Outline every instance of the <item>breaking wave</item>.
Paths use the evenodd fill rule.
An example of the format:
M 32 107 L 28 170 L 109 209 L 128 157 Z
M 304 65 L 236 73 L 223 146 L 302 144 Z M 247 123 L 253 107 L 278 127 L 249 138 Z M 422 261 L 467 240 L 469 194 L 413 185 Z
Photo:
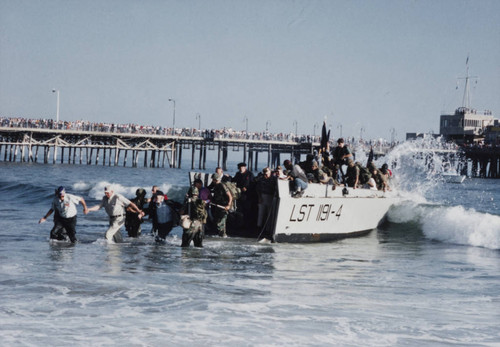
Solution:
M 441 175 L 445 170 L 459 172 L 466 169 L 466 164 L 457 152 L 450 150 L 450 145 L 444 144 L 439 138 L 428 137 L 414 141 L 408 141 L 395 147 L 382 161 L 390 163 L 393 173 L 391 184 L 398 192 L 401 199 L 399 204 L 391 209 L 388 214 L 388 220 L 393 223 L 418 223 L 425 237 L 443 242 L 482 247 L 493 249 L 500 249 L 500 216 L 495 211 L 495 205 L 488 210 L 488 206 L 495 203 L 498 198 L 498 193 L 482 192 L 491 195 L 486 202 L 475 199 L 464 199 L 467 190 L 464 185 L 451 185 L 444 182 Z M 482 205 L 483 211 L 478 211 L 474 204 Z M 383 164 L 377 163 L 379 167 Z

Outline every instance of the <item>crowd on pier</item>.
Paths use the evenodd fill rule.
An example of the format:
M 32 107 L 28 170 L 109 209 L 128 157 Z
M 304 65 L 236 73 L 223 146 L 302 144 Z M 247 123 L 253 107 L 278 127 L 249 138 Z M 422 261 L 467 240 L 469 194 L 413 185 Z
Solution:
M 68 121 L 59 120 L 58 122 L 53 119 L 16 117 L 4 117 L 0 116 L 0 127 L 11 128 L 44 129 L 54 130 L 85 131 L 122 134 L 132 134 L 185 137 L 201 137 L 207 139 L 225 139 L 248 140 L 290 142 L 307 143 L 319 143 L 322 137 L 318 135 L 299 134 L 279 132 L 281 133 L 272 133 L 268 131 L 256 132 L 248 132 L 244 130 L 237 130 L 226 127 L 219 129 L 174 128 L 148 125 L 143 125 L 131 123 L 121 124 L 105 122 L 91 122 L 86 120 Z M 384 140 L 368 140 L 370 141 L 357 140 L 353 137 L 344 137 L 346 144 L 353 146 L 362 145 L 367 151 L 372 146 L 389 147 L 393 145 Z M 331 140 L 333 146 L 335 142 Z
M 131 123 L 122 124 L 103 122 L 92 122 L 83 120 L 71 121 L 56 121 L 52 119 L 36 119 L 17 117 L 0 117 L 0 127 L 23 128 L 86 131 L 99 132 L 120 133 L 167 136 L 168 135 L 190 137 L 199 137 L 219 139 L 223 138 L 232 139 L 267 140 L 282 141 L 305 142 L 317 142 L 321 138 L 318 136 L 304 135 L 298 135 L 290 133 L 250 132 L 240 131 L 225 127 L 220 129 L 172 128 L 148 125 L 142 125 Z

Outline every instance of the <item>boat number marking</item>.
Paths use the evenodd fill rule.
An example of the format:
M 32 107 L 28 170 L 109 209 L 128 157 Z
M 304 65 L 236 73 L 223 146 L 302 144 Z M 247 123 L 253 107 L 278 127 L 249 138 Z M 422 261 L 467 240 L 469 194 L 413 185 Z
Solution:
M 312 211 L 316 211 L 316 204 L 303 204 L 298 207 L 295 204 L 292 208 L 289 220 L 291 222 L 297 222 L 308 221 L 311 216 L 317 221 L 327 221 L 332 214 L 339 219 L 341 215 L 343 205 L 340 206 L 338 210 L 333 209 L 331 204 L 320 204 L 316 212 L 311 214 Z

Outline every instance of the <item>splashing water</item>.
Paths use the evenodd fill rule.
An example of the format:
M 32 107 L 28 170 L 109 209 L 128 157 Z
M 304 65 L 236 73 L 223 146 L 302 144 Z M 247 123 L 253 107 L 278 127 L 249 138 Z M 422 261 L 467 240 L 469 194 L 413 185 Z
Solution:
M 480 203 L 475 197 L 464 198 L 467 194 L 466 187 L 462 185 L 449 186 L 444 182 L 442 173 L 453 171 L 458 172 L 467 165 L 453 146 L 445 143 L 441 139 L 429 136 L 413 141 L 407 141 L 397 146 L 390 152 L 376 163 L 379 168 L 386 161 L 392 169 L 393 177 L 390 184 L 398 193 L 402 201 L 389 212 L 388 218 L 390 222 L 399 224 L 413 222 L 419 223 L 422 231 L 427 238 L 444 242 L 498 249 L 500 248 L 500 217 L 495 210 L 495 204 L 499 196 L 492 192 L 482 192 L 487 196 L 488 202 L 487 206 L 492 206 L 493 214 L 477 211 L 474 207 L 474 203 Z
M 454 146 L 443 142 L 441 137 L 435 138 L 431 136 L 427 136 L 413 141 L 407 141 L 395 147 L 384 159 L 391 166 L 394 175 L 393 184 L 400 191 L 415 193 L 422 195 L 434 188 L 439 184 L 443 183 L 443 173 L 448 172 L 458 172 L 460 168 L 465 165 L 459 153 Z

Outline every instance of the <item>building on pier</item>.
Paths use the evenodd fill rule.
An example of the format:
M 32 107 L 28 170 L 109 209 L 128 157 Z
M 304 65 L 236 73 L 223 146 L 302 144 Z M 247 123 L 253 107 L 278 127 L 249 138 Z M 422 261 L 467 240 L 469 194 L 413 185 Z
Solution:
M 467 57 L 466 68 L 466 77 L 460 78 L 465 80 L 464 92 L 462 106 L 456 109 L 454 114 L 444 114 L 440 116 L 440 133 L 447 141 L 453 141 L 458 144 L 468 144 L 484 142 L 487 130 L 494 125 L 496 121 L 491 111 L 480 112 L 471 108 L 470 93 L 470 81 L 478 78 L 469 74 L 468 58 Z
M 488 127 L 492 127 L 495 123 L 495 119 L 490 111 L 479 112 L 473 109 L 465 107 L 458 107 L 453 115 L 441 115 L 440 120 L 440 134 L 444 136 L 447 140 L 453 141 L 459 144 L 480 142 L 485 140 L 485 137 Z

